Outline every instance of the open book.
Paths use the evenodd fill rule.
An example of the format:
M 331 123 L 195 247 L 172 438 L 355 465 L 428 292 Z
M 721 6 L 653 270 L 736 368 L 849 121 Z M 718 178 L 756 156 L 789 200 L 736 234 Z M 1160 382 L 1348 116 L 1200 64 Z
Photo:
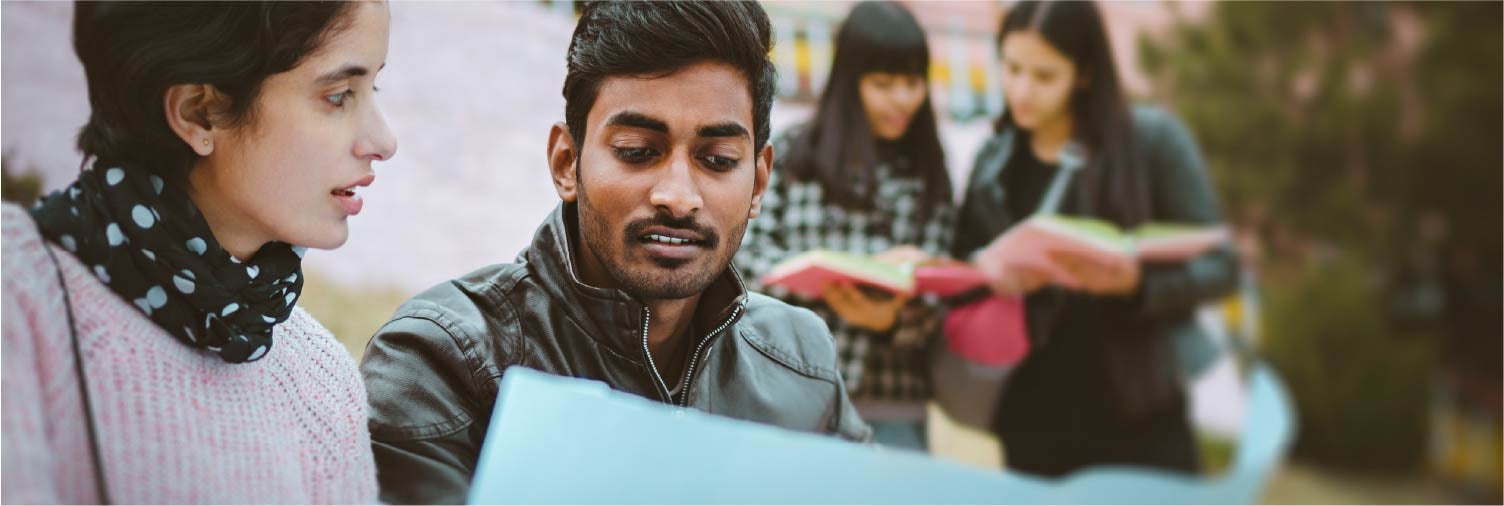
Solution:
M 927 266 L 919 267 L 889 263 L 871 257 L 826 250 L 815 250 L 798 255 L 778 264 L 759 280 L 766 286 L 780 286 L 797 295 L 810 299 L 820 299 L 827 284 L 845 282 L 872 287 L 894 294 L 907 296 L 919 293 L 931 293 L 943 296 L 953 295 L 984 284 L 982 272 L 967 266 Z
M 974 263 L 985 265 L 1021 264 L 1046 273 L 1053 281 L 1066 286 L 1074 286 L 1074 279 L 1056 264 L 1051 255 L 1058 253 L 1070 253 L 1104 265 L 1135 261 L 1148 262 L 1172 262 L 1188 260 L 1227 242 L 1230 234 L 1225 226 L 1164 223 L 1148 223 L 1126 231 L 1107 221 L 1097 219 L 1054 215 L 1036 215 L 1018 224 L 996 239 L 976 255 Z
M 1056 253 L 1066 252 L 1106 265 L 1127 262 L 1171 262 L 1187 260 L 1225 243 L 1229 237 L 1227 227 L 1168 223 L 1150 223 L 1125 231 L 1105 220 L 1054 215 L 1036 215 L 1016 225 L 979 252 L 973 260 L 973 265 L 1023 265 L 1045 273 L 1056 284 L 1072 287 L 1079 283 L 1050 257 Z M 923 292 L 949 297 L 985 284 L 982 271 L 973 267 L 952 265 L 918 267 L 888 263 L 871 257 L 826 250 L 816 250 L 797 255 L 777 265 L 760 279 L 765 286 L 779 286 L 805 298 L 820 299 L 826 284 L 838 282 L 850 282 L 905 296 Z

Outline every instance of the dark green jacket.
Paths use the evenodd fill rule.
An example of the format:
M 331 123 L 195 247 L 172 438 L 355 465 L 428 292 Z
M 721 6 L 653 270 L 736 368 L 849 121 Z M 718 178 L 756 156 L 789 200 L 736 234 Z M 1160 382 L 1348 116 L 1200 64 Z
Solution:
M 1116 384 L 1119 399 L 1139 407 L 1130 411 L 1152 410 L 1180 392 L 1181 371 L 1204 366 L 1207 337 L 1193 319 L 1196 306 L 1223 297 L 1236 287 L 1237 259 L 1230 247 L 1223 247 L 1183 263 L 1145 265 L 1140 289 L 1135 296 L 1115 305 L 1125 315 L 1108 344 L 1111 359 L 1107 365 L 1120 380 Z M 1155 107 L 1139 106 L 1132 111 L 1138 170 L 1147 171 L 1151 221 L 1214 224 L 1222 222 L 1217 200 L 1199 150 L 1188 130 L 1174 117 Z M 959 214 L 953 252 L 956 258 L 967 258 L 1025 217 L 1010 216 L 1005 205 L 1007 196 L 1000 180 L 1016 149 L 1029 149 L 1014 142 L 1021 136 L 1009 128 L 988 139 L 977 156 Z M 1062 290 L 1050 288 L 1028 300 L 1029 330 L 1035 346 L 1048 346 L 1052 326 L 1064 300 Z M 1067 197 L 1076 201 L 1065 206 L 1080 208 L 1085 197 L 1079 173 Z M 1186 356 L 1190 350 L 1197 350 L 1202 356 Z

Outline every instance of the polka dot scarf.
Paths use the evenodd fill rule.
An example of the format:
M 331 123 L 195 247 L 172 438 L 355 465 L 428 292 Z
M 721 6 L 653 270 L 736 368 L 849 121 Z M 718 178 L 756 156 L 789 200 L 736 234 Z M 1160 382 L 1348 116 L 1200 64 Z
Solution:
M 277 242 L 267 243 L 250 260 L 239 260 L 220 247 L 202 216 L 185 192 L 142 170 L 94 167 L 82 172 L 76 183 L 44 198 L 30 211 L 44 237 L 72 253 L 115 293 L 136 306 L 153 321 L 186 344 L 213 352 L 229 363 L 257 361 L 271 351 L 273 327 L 288 318 L 302 287 L 300 264 L 304 249 Z

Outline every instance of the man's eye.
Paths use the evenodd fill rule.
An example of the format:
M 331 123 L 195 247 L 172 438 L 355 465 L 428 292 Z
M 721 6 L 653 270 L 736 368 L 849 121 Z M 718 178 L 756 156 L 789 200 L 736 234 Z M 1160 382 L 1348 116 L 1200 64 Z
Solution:
M 650 148 L 613 148 L 618 159 L 628 163 L 644 163 L 651 160 L 657 153 Z
M 739 161 L 739 160 L 713 155 L 701 156 L 702 161 L 711 168 L 719 170 L 727 170 L 736 167 Z

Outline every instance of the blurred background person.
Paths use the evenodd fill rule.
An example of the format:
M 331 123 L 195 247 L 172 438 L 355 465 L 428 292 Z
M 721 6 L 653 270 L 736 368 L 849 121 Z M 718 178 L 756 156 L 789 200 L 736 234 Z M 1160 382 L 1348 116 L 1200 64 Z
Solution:
M 90 117 L 76 137 L 84 168 L 70 185 L 42 199 L 28 212 L 12 204 L 4 205 L 3 444 L 4 502 L 9 503 L 372 503 L 377 497 L 363 386 L 354 362 L 331 333 L 296 305 L 303 288 L 301 260 L 307 247 L 336 249 L 348 238 L 347 220 L 361 210 L 359 188 L 372 183 L 372 162 L 392 157 L 397 145 L 374 100 L 374 82 L 387 57 L 389 13 L 385 3 L 260 3 L 227 4 L 77 3 L 73 15 L 74 47 L 88 77 Z
M 811 250 L 832 250 L 870 256 L 896 263 L 919 263 L 943 256 L 949 249 L 953 216 L 952 191 L 929 94 L 930 54 L 924 31 L 905 7 L 893 2 L 871 1 L 855 4 L 838 32 L 829 80 L 810 121 L 790 129 L 775 141 L 775 161 L 761 216 L 751 221 L 736 262 L 752 288 L 813 309 L 830 324 L 841 360 L 842 374 L 863 418 L 873 426 L 878 443 L 919 450 L 926 448 L 923 420 L 929 392 L 926 348 L 936 335 L 936 311 L 926 302 L 870 292 L 853 285 L 829 286 L 819 301 L 801 300 L 775 287 L 765 287 L 756 281 L 780 261 Z
M 1200 331 L 1193 318 L 1197 306 L 1230 293 L 1236 280 L 1236 257 L 1226 247 L 1178 264 L 1100 264 L 1069 253 L 1054 258 L 1084 285 L 1076 291 L 1048 285 L 1044 273 L 1011 266 L 989 272 L 995 293 L 1025 297 L 1033 350 L 1014 372 L 1002 394 L 992 427 L 1001 439 L 1008 468 L 1046 476 L 1060 476 L 1093 464 L 1129 464 L 1192 472 L 1199 470 L 1197 449 L 1171 339 L 1178 333 Z M 1220 211 L 1199 152 L 1186 127 L 1160 109 L 1127 105 L 1098 8 L 1091 2 L 1023 2 L 1011 8 L 999 30 L 1006 110 L 996 124 L 996 134 L 979 152 L 959 215 L 955 256 L 964 259 L 1036 211 L 1052 179 L 1071 178 L 1059 213 L 1102 218 L 1126 229 L 1151 221 L 1205 224 L 1220 223 Z M 1078 173 L 1061 167 L 1063 147 L 1079 144 L 1086 158 Z

